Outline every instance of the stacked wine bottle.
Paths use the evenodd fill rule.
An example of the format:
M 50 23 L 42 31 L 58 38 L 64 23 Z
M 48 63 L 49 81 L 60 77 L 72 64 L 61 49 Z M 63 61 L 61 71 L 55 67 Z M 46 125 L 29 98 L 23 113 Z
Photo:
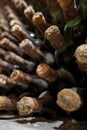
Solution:
M 9 3 L 5 4 L 3 8 L 0 9 L 0 111 L 15 111 L 21 116 L 28 116 L 31 114 L 35 114 L 43 116 L 47 116 L 50 118 L 58 117 L 63 112 L 67 114 L 70 113 L 70 115 L 81 113 L 86 111 L 87 105 L 86 103 L 87 99 L 86 93 L 87 91 L 87 44 L 86 24 L 87 20 L 87 0 L 43 0 L 45 1 L 40 0 L 36 1 L 34 0 L 30 1 L 24 0 L 10 0 L 10 5 Z

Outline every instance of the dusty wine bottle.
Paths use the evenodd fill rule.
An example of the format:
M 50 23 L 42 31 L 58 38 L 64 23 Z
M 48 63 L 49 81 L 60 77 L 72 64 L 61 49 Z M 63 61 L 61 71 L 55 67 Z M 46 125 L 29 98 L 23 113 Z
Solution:
M 38 65 L 36 69 L 36 72 L 38 76 L 47 80 L 50 82 L 54 82 L 57 78 L 58 76 L 56 71 L 54 70 L 48 65 L 44 63 L 42 63 Z
M 17 88 L 15 89 L 19 88 L 21 90 L 26 90 L 28 87 L 29 86 L 20 82 L 17 82 L 6 76 L 7 75 L 0 74 L 0 87 L 3 88 L 8 89 L 6 90 L 11 90 L 13 88 Z
M 5 38 L 9 39 L 10 40 L 15 43 L 18 43 L 18 40 L 12 35 L 8 32 L 6 31 L 2 31 L 0 35 L 0 39 Z
M 58 2 L 63 11 L 64 15 L 68 21 L 69 20 L 76 18 L 78 13 L 78 10 L 75 0 L 67 0 L 67 2 L 64 0 L 58 0 Z
M 17 110 L 17 106 L 16 108 L 17 104 L 17 99 L 8 98 L 7 96 L 0 96 L 0 110 Z
M 28 6 L 25 0 L 11 0 L 15 7 L 21 11 L 25 11 L 23 10 Z
M 49 26 L 49 25 L 46 21 L 44 15 L 43 16 L 42 12 L 35 12 L 32 18 L 32 20 L 33 24 L 37 27 L 42 34 L 43 36 L 45 32 L 45 31 Z
M 17 69 L 13 71 L 10 76 L 11 79 L 17 82 L 20 82 L 31 86 L 33 90 L 33 87 L 34 89 L 35 87 L 38 92 L 39 93 L 40 93 L 48 89 L 49 87 L 49 83 L 45 80 L 37 76 L 31 75 L 30 75 L 27 73 L 22 72 L 24 71 L 18 70 Z
M 79 67 L 82 71 L 87 71 L 87 44 L 82 44 L 76 48 L 74 55 L 77 61 L 77 63 Z
M 31 72 L 30 73 L 34 72 L 36 67 L 36 63 L 32 61 L 26 60 L 12 52 L 7 52 L 5 56 L 5 60 L 14 65 L 17 65 L 22 69 L 27 72 Z
M 39 10 L 41 10 L 41 11 L 44 15 L 48 23 L 52 23 L 52 17 L 50 9 L 48 2 L 48 0 L 43 0 L 45 1 L 39 0 L 38 0 L 38 4 L 40 8 Z M 48 18 L 49 18 L 49 19 L 48 20 Z
M 32 18 L 35 12 L 34 7 L 31 5 L 30 5 L 26 7 L 24 11 L 24 14 L 27 19 L 29 19 L 29 20 L 32 24 Z
M 29 115 L 29 114 L 37 112 L 38 113 L 43 113 L 44 111 L 48 111 L 48 114 L 50 112 L 50 108 L 49 108 L 51 104 L 51 111 L 52 109 L 52 104 L 55 104 L 54 99 L 50 94 L 49 92 L 45 92 L 44 91 L 43 96 L 41 96 L 38 98 L 31 97 L 25 96 L 20 99 L 17 103 L 17 108 L 20 115 L 24 116 L 25 115 Z M 47 109 L 47 104 L 49 106 Z M 45 106 L 46 104 L 46 108 Z
M 69 112 L 73 112 L 79 110 L 84 104 L 86 100 L 86 96 L 85 93 L 86 89 L 84 88 L 76 87 L 72 87 L 74 88 L 65 88 L 59 91 L 57 95 L 57 99 L 56 103 L 64 110 Z
M 15 69 L 15 65 L 14 67 L 13 65 L 9 63 L 4 60 L 0 59 L 0 68 L 5 71 L 9 73 L 10 73 Z
M 55 26 L 57 25 L 54 25 L 50 26 L 50 27 L 46 29 L 45 33 L 45 37 L 46 37 L 48 41 L 50 41 L 51 46 L 56 50 L 59 50 L 64 47 L 65 43 L 65 41 L 64 37 L 61 33 L 59 27 Z
M 28 54 L 32 59 L 33 57 L 33 60 L 40 62 L 46 62 L 48 64 L 53 65 L 55 62 L 54 55 L 53 57 L 52 53 L 46 52 L 48 53 L 44 52 L 46 53 L 43 52 L 37 47 L 33 44 L 34 43 L 29 40 L 29 39 L 25 39 L 19 44 L 20 48 L 22 48 L 26 54 Z
M 34 45 L 29 39 L 25 39 L 20 43 L 19 47 L 20 45 L 20 48 L 22 48 L 26 54 L 27 54 L 31 57 L 36 60 L 41 60 L 39 59 L 43 58 L 43 53 L 35 46 Z
M 23 29 L 20 25 L 16 24 L 13 26 L 12 25 L 11 32 L 12 34 L 21 41 L 26 38 L 30 38 L 29 37 L 28 33 L 24 30 Z
M 7 38 L 2 38 L 0 41 L 0 46 L 5 49 L 9 51 L 11 51 L 21 56 L 23 56 L 23 51 L 14 43 Z

